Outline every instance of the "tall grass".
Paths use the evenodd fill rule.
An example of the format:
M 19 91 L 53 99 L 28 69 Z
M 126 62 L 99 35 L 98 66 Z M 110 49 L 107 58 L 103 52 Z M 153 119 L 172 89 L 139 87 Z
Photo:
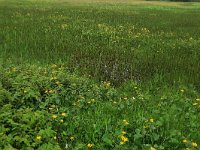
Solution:
M 196 4 L 195 5 L 185 4 L 181 7 L 163 6 L 132 5 L 122 4 L 85 4 L 77 5 L 69 2 L 47 1 L 37 2 L 39 1 L 13 1 L 0 1 L 0 9 L 2 13 L 0 13 L 0 57 L 5 60 L 10 59 L 14 62 L 19 63 L 33 63 L 38 62 L 42 64 L 61 62 L 67 64 L 72 71 L 77 70 L 83 74 L 88 74 L 99 80 L 107 80 L 111 81 L 115 84 L 119 84 L 130 79 L 143 83 L 150 81 L 163 82 L 173 84 L 176 82 L 184 82 L 199 87 L 200 53 L 200 30 L 199 26 L 200 18 L 200 5 Z

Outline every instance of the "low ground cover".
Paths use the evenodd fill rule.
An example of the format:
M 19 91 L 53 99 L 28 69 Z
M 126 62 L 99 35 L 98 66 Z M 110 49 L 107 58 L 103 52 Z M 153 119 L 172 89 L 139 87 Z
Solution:
M 139 85 L 133 82 L 125 84 L 119 88 L 113 88 L 110 82 L 102 82 L 100 85 L 85 77 L 79 77 L 68 72 L 66 66 L 60 65 L 55 65 L 43 67 L 39 67 L 36 65 L 25 65 L 17 67 L 10 65 L 0 67 L 0 122 L 1 126 L 0 131 L 0 147 L 3 149 L 63 149 L 67 147 L 70 149 L 152 149 L 187 149 L 185 148 L 198 149 L 200 138 L 198 130 L 200 126 L 199 114 L 200 104 L 200 96 L 194 87 L 180 85 L 176 88 L 158 87 L 154 88 L 144 89 Z

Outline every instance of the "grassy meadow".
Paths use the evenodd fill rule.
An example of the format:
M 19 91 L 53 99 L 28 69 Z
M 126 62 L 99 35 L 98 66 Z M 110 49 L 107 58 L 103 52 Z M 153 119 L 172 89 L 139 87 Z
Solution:
M 200 149 L 200 69 L 200 3 L 166 2 L 160 2 L 121 0 L 31 0 L 0 0 L 0 137 L 0 149 L 10 150 L 21 149 L 39 149 L 43 150 L 66 149 L 75 150 L 88 149 L 105 150 L 109 149 L 120 150 L 195 150 Z

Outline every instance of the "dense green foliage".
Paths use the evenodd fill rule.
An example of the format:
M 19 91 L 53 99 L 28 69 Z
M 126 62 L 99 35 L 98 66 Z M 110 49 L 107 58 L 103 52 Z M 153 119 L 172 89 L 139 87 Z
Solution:
M 200 18 L 200 5 L 196 3 L 171 3 L 167 6 L 159 5 L 155 2 L 149 2 L 148 4 L 116 3 L 112 0 L 106 3 L 94 2 L 65 0 L 0 0 L 0 149 L 11 150 L 19 149 L 26 150 L 38 149 L 43 150 L 58 150 L 67 148 L 71 150 L 86 149 L 107 150 L 182 150 L 200 150 L 200 89 L 200 73 L 200 30 L 199 26 Z
M 145 90 L 135 83 L 131 82 L 117 89 L 112 88 L 109 82 L 104 82 L 100 84 L 95 84 L 92 80 L 85 78 L 81 78 L 74 75 L 70 75 L 65 67 L 61 65 L 54 65 L 45 67 L 31 66 L 26 65 L 16 67 L 7 65 L 0 68 L 0 142 L 0 149 L 41 149 L 43 150 L 64 149 L 67 143 L 69 149 L 87 149 L 89 145 L 94 149 L 113 149 L 124 150 L 132 148 L 137 150 L 154 148 L 159 149 L 175 149 L 190 148 L 196 149 L 199 144 L 200 138 L 200 133 L 198 132 L 200 125 L 199 115 L 200 107 L 200 94 L 192 87 L 180 86 L 174 89 L 164 88 L 165 87 Z

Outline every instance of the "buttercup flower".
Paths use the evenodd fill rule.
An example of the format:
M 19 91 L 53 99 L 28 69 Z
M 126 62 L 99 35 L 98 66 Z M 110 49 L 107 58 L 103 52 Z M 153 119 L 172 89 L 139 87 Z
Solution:
M 154 121 L 153 117 L 152 119 L 151 117 L 150 122 L 153 123 Z
M 48 93 L 52 94 L 54 91 L 53 90 L 49 90 Z
M 88 143 L 90 144 L 86 145 L 89 147 L 87 148 L 92 148 L 93 144 Z
M 66 116 L 66 113 L 63 112 L 62 114 L 61 112 L 61 116 Z
M 122 131 L 123 136 L 125 134 L 127 133 L 124 131 Z
M 185 139 L 181 142 L 186 143 L 187 143 L 187 140 Z
M 41 140 L 41 136 L 37 136 L 36 138 L 37 140 Z
M 53 115 L 52 118 L 55 119 L 57 118 L 57 115 Z
M 196 144 L 198 143 L 193 142 L 192 141 L 192 146 L 195 147 L 199 146 Z
M 75 139 L 72 135 L 70 138 L 71 142 L 72 141 Z
M 157 150 L 153 147 L 151 147 L 150 150 Z
M 128 140 L 129 139 L 123 136 L 121 136 L 121 138 L 123 142 L 127 142 Z
M 121 145 L 125 144 L 125 142 L 120 142 L 120 146 Z
M 123 120 L 123 122 L 126 126 L 127 125 L 130 123 L 126 120 Z

